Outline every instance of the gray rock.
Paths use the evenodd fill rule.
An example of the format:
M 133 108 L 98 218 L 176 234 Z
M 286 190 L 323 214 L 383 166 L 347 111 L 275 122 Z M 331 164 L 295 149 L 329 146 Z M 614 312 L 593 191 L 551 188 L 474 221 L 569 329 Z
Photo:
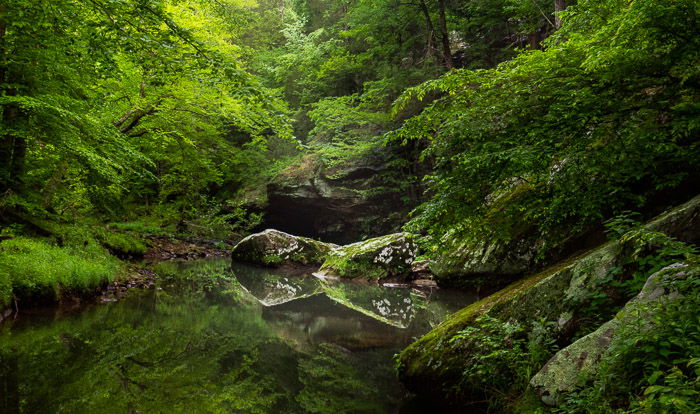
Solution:
M 457 333 L 472 325 L 479 316 L 487 315 L 505 322 L 512 322 L 528 328 L 538 320 L 556 321 L 560 326 L 563 341 L 570 337 L 562 331 L 578 325 L 577 314 L 579 303 L 589 297 L 594 287 L 604 281 L 613 269 L 630 257 L 631 251 L 616 240 L 518 281 L 482 300 L 455 313 L 437 327 L 406 348 L 400 355 L 399 376 L 408 389 L 429 398 L 449 400 L 456 405 L 467 404 L 474 398 L 483 399 L 483 389 L 466 389 L 463 385 L 463 370 L 475 357 L 473 347 L 451 340 Z M 697 240 L 700 235 L 700 227 L 696 224 L 700 213 L 700 195 L 686 203 L 663 214 L 651 221 L 645 226 L 647 230 L 657 231 L 686 240 Z M 591 366 L 599 357 L 590 352 L 582 359 L 570 350 L 571 360 L 584 366 Z M 588 339 L 591 343 L 605 338 L 613 322 L 609 326 L 601 327 L 595 336 Z M 645 287 L 644 294 L 651 298 L 658 293 L 658 286 L 650 284 Z M 460 395 L 446 395 L 446 390 L 460 389 Z M 690 223 L 686 227 L 681 223 Z
M 467 242 L 452 245 L 445 253 L 440 255 L 430 264 L 430 268 L 438 280 L 446 280 L 456 276 L 465 278 L 476 277 L 485 275 L 512 276 L 525 273 L 533 264 L 538 243 L 525 239 L 508 242 Z
M 296 236 L 272 229 L 268 229 L 262 232 L 251 235 L 243 239 L 232 250 L 232 260 L 268 266 L 277 266 L 287 263 L 297 263 L 305 265 L 320 265 L 325 259 L 327 254 L 338 246 L 321 242 L 308 238 Z
M 360 278 L 376 280 L 392 276 L 407 276 L 411 272 L 417 249 L 412 235 L 405 233 L 396 233 L 340 247 L 331 251 L 319 270 L 318 275 L 324 277 L 330 276 L 352 278 Z
M 331 171 L 320 162 L 303 158 L 297 165 L 293 165 L 276 177 L 267 187 L 267 204 L 265 208 L 265 226 L 280 229 L 287 232 L 339 243 L 349 243 L 366 237 L 370 237 L 396 232 L 405 221 L 406 214 L 413 208 L 402 201 L 402 194 L 386 190 L 392 186 L 385 182 L 385 168 L 371 165 L 347 165 L 335 167 Z
M 665 268 L 649 277 L 640 293 L 626 304 L 624 308 L 611 320 L 603 324 L 596 330 L 556 353 L 538 373 L 530 380 L 530 384 L 545 404 L 554 406 L 558 404 L 561 395 L 583 385 L 598 372 L 599 364 L 606 354 L 620 327 L 633 323 L 643 327 L 645 323 L 640 324 L 639 320 L 650 320 L 654 315 L 646 311 L 644 305 L 650 302 L 669 301 L 677 298 L 677 292 L 667 292 L 662 283 L 668 274 L 673 274 L 675 279 L 684 276 L 678 273 L 678 269 L 688 266 L 683 264 L 678 264 Z

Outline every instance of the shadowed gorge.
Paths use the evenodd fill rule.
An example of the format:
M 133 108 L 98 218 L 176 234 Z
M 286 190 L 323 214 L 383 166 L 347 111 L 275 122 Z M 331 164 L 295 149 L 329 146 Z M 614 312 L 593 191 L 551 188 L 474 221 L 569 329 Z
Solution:
M 3 0 L 0 4 L 0 405 L 1 412 L 244 413 L 418 413 L 591 414 L 692 413 L 700 407 L 700 56 L 700 0 Z

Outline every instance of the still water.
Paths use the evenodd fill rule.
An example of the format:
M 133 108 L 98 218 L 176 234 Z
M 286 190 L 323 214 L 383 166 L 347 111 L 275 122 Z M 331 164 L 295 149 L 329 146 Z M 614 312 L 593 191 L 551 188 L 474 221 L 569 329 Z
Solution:
M 79 309 L 25 313 L 0 325 L 0 413 L 175 413 L 394 413 L 404 410 L 403 391 L 395 376 L 393 355 L 454 311 L 476 300 L 476 295 L 436 289 L 393 288 L 340 281 L 320 280 L 308 274 L 290 275 L 273 270 L 233 264 L 226 260 L 203 260 L 185 263 L 165 262 L 153 266 L 160 276 L 154 289 L 134 290 L 118 302 L 95 305 Z

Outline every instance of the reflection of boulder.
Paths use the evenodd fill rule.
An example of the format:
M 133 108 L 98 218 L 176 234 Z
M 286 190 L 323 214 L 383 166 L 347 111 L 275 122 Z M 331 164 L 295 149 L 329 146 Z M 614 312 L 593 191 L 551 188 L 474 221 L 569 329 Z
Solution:
M 352 350 L 391 346 L 403 346 L 409 342 L 415 333 L 411 331 L 389 325 L 384 322 L 357 312 L 352 309 L 339 305 L 325 296 L 319 295 L 266 308 L 263 315 L 269 326 L 286 342 L 292 344 L 298 350 L 310 350 L 321 344 L 330 343 Z
M 243 239 L 232 250 L 232 260 L 268 266 L 275 266 L 292 262 L 307 265 L 319 265 L 324 261 L 327 254 L 337 246 L 307 238 L 291 235 L 271 228 L 260 233 L 253 234 Z
M 384 287 L 332 280 L 323 280 L 322 288 L 326 295 L 335 302 L 364 314 L 374 319 L 399 328 L 407 328 L 413 320 L 417 311 L 417 307 L 424 307 L 424 298 L 414 295 L 410 289 L 392 289 Z
M 240 284 L 264 306 L 272 306 L 303 298 L 321 293 L 320 282 L 314 277 L 301 275 L 295 276 L 286 276 L 281 273 L 274 273 L 270 269 L 260 268 L 250 266 L 234 265 L 233 270 L 235 275 Z

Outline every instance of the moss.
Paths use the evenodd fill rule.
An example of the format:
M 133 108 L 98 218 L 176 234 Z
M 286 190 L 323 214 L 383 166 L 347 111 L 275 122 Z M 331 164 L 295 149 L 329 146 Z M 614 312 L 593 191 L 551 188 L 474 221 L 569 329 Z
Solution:
M 470 350 L 451 340 L 457 333 L 472 325 L 479 316 L 486 314 L 507 321 L 511 315 L 520 320 L 531 320 L 526 311 L 520 312 L 520 303 L 525 304 L 528 309 L 548 309 L 548 300 L 552 298 L 558 288 L 566 284 L 556 281 L 560 276 L 569 281 L 571 267 L 580 256 L 568 260 L 522 280 L 518 281 L 499 291 L 455 313 L 435 328 L 405 349 L 399 356 L 399 374 L 402 381 L 411 389 L 421 389 L 425 392 L 439 398 L 446 398 L 458 405 L 474 395 L 475 390 L 466 390 L 461 388 L 462 372 L 470 356 Z M 484 399 L 483 394 L 475 398 Z M 547 288 L 555 290 L 547 292 Z M 425 384 L 430 384 L 427 389 Z
M 114 252 L 123 254 L 132 255 L 143 256 L 147 249 L 145 242 L 135 235 L 126 233 L 121 233 L 105 229 L 100 231 L 96 232 L 96 238 L 103 246 Z
M 510 410 L 515 414 L 537 414 L 550 412 L 550 410 L 531 389 L 527 389 L 512 405 Z
M 506 323 L 514 323 L 525 328 L 525 334 L 534 333 L 534 324 L 538 321 L 556 321 L 556 332 L 559 345 L 565 345 L 598 328 L 601 323 L 597 322 L 589 327 L 586 322 L 597 318 L 601 308 L 593 309 L 593 302 L 602 296 L 595 296 L 604 288 L 602 297 L 613 298 L 603 311 L 614 312 L 620 298 L 625 300 L 624 283 L 629 282 L 640 271 L 639 264 L 646 259 L 658 262 L 659 258 L 644 256 L 661 247 L 675 245 L 660 241 L 655 232 L 651 238 L 623 239 L 624 243 L 613 241 L 561 263 L 544 271 L 512 284 L 493 295 L 471 305 L 453 315 L 437 327 L 404 350 L 399 357 L 399 375 L 409 389 L 439 400 L 446 400 L 458 406 L 475 401 L 487 400 L 497 394 L 503 394 L 504 390 L 495 390 L 488 394 L 482 389 L 466 389 L 463 374 L 478 350 L 470 346 L 469 341 L 452 341 L 456 334 L 468 327 L 472 327 L 477 317 L 486 315 Z M 692 238 L 693 226 L 683 226 L 698 219 L 697 208 L 700 203 L 695 199 L 670 213 L 666 213 L 643 228 L 649 235 L 649 230 L 667 231 L 672 235 L 680 234 L 686 238 Z M 626 263 L 631 263 L 631 269 L 624 268 Z
M 375 280 L 391 276 L 399 276 L 409 273 L 417 250 L 412 236 L 404 233 L 397 233 L 343 246 L 330 252 L 319 271 L 324 274 L 352 278 L 363 278 Z

